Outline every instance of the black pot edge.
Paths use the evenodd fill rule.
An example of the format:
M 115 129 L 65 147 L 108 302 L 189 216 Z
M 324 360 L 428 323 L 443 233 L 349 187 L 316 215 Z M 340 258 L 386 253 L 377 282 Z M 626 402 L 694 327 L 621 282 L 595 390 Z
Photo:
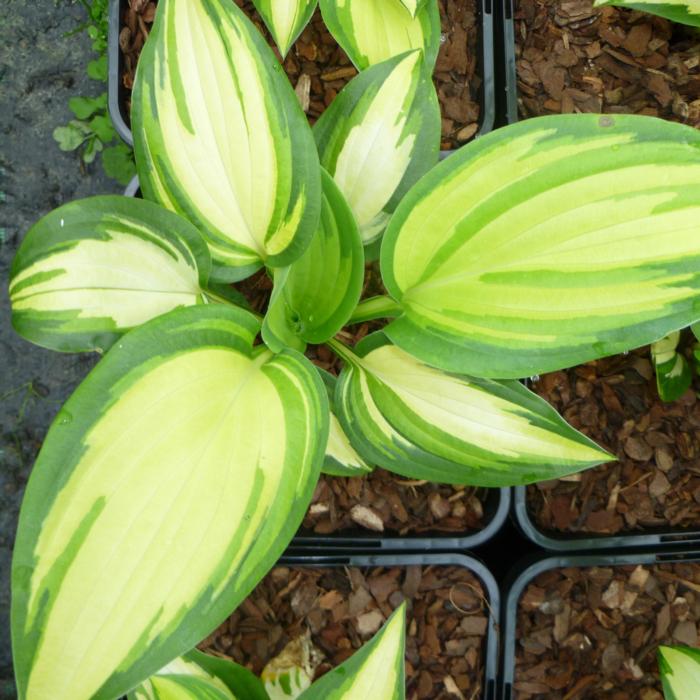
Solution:
M 486 543 L 499 531 L 507 519 L 510 511 L 511 497 L 509 488 L 498 489 L 498 502 L 490 520 L 482 529 L 466 535 L 458 536 L 441 535 L 427 536 L 374 536 L 370 535 L 352 536 L 332 535 L 328 536 L 310 535 L 296 535 L 290 545 L 290 550 L 350 550 L 354 551 L 365 550 L 388 552 L 393 551 L 443 551 L 447 550 L 470 551 Z
M 349 553 L 345 555 L 320 556 L 312 555 L 293 555 L 285 553 L 278 563 L 287 566 L 305 566 L 316 567 L 339 566 L 374 567 L 420 565 L 429 566 L 461 566 L 470 570 L 479 578 L 487 591 L 490 610 L 484 669 L 484 690 L 481 700 L 497 700 L 498 687 L 497 682 L 499 651 L 499 626 L 501 606 L 499 588 L 493 576 L 485 565 L 479 560 L 467 555 L 451 553 L 435 554 L 387 554 L 373 555 Z
M 110 0 L 108 16 L 108 112 L 115 129 L 122 140 L 129 146 L 133 146 L 133 138 L 131 130 L 127 125 L 121 110 L 120 92 L 121 76 L 121 55 L 119 43 L 121 0 Z
M 121 88 L 121 54 L 119 44 L 121 6 L 127 0 L 109 0 L 108 47 L 108 111 L 115 128 L 121 139 L 130 146 L 133 146 L 133 136 L 122 111 Z M 490 132 L 494 127 L 496 116 L 495 85 L 494 24 L 492 0 L 478 0 L 481 6 L 481 30 L 479 38 L 482 74 L 482 110 L 480 116 L 480 125 L 474 139 Z M 441 160 L 455 152 L 454 150 L 440 151 Z
M 570 567 L 591 567 L 598 566 L 611 567 L 629 565 L 654 565 L 687 561 L 700 563 L 700 548 L 698 549 L 682 549 L 652 552 L 622 553 L 613 552 L 576 555 L 564 554 L 553 556 L 545 554 L 528 557 L 522 561 L 512 570 L 502 588 L 502 601 L 501 650 L 502 658 L 500 695 L 499 700 L 513 700 L 513 686 L 515 675 L 515 659 L 517 627 L 517 610 L 519 601 L 527 585 L 539 574 L 554 569 Z
M 667 528 L 641 534 L 631 533 L 592 536 L 582 535 L 558 535 L 548 534 L 537 527 L 531 518 L 527 508 L 526 495 L 526 487 L 515 487 L 513 495 L 513 510 L 518 526 L 527 538 L 547 550 L 566 552 L 579 552 L 583 550 L 623 550 L 671 546 L 700 546 L 700 531 L 689 529 L 677 529 Z

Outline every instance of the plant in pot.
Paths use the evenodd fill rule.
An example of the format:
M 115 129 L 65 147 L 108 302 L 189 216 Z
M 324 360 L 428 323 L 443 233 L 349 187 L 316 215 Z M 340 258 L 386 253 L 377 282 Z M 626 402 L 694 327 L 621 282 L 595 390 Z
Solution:
M 343 663 L 317 681 L 312 682 L 314 660 L 310 658 L 312 652 L 304 638 L 292 641 L 264 670 L 260 679 L 239 664 L 194 650 L 170 663 L 129 693 L 128 700 L 176 699 L 247 700 L 327 700 L 349 700 L 360 695 L 390 700 L 404 697 L 405 608 L 401 606 L 391 616 L 370 642 Z
M 444 153 L 461 145 L 475 136 L 490 131 L 494 121 L 494 98 L 492 22 L 491 5 L 483 0 L 435 0 L 415 2 L 408 0 L 409 12 L 400 0 L 386 0 L 378 4 L 354 0 L 339 10 L 336 3 L 301 3 L 292 11 L 293 3 L 271 3 L 248 0 L 231 0 L 237 4 L 258 27 L 276 52 L 311 122 L 318 118 L 340 90 L 357 71 L 413 48 L 425 47 L 434 65 L 433 75 L 443 116 L 441 147 Z M 130 103 L 136 65 L 153 21 L 158 0 L 112 0 L 110 28 L 110 113 L 127 143 L 133 143 L 130 127 Z
M 195 645 L 236 607 L 279 557 L 302 520 L 324 462 L 331 422 L 364 461 L 412 478 L 488 486 L 521 484 L 583 470 L 610 457 L 516 379 L 642 345 L 699 319 L 698 136 L 692 129 L 644 118 L 581 115 L 521 123 L 479 139 L 438 164 L 439 116 L 421 50 L 407 52 L 363 71 L 311 131 L 294 93 L 262 36 L 236 6 L 223 0 L 169 0 L 161 5 L 138 71 L 134 100 L 135 154 L 145 200 L 103 196 L 67 204 L 42 219 L 28 233 L 12 266 L 10 289 L 15 329 L 36 343 L 62 351 L 95 350 L 105 355 L 55 418 L 32 474 L 24 497 L 13 560 L 13 651 L 20 698 L 116 698 Z M 265 317 L 249 312 L 227 285 L 265 267 L 274 285 Z M 381 275 L 389 294 L 357 304 L 365 247 L 381 239 Z M 303 351 L 322 342 L 344 362 L 329 402 L 323 377 Z M 339 330 L 356 317 L 394 319 L 354 348 L 343 342 Z
M 700 541 L 700 482 L 694 466 L 700 446 L 696 439 L 700 422 L 696 404 L 700 383 L 696 370 L 697 338 L 686 328 L 632 352 L 535 378 L 530 387 L 554 405 L 572 424 L 614 454 L 618 461 L 569 480 L 548 481 L 513 493 L 517 518 L 528 536 L 546 548 L 573 551 L 586 548 L 648 545 L 669 541 Z M 509 120 L 571 111 L 644 114 L 700 127 L 700 35 L 692 30 L 632 9 L 596 6 L 587 0 L 564 4 L 551 0 L 518 0 L 505 24 L 508 52 Z
M 558 555 L 526 564 L 511 580 L 504 608 L 503 700 L 545 700 L 568 697 L 655 700 L 683 700 L 692 700 L 697 694 L 697 661 L 700 650 L 700 609 L 698 605 L 698 588 L 700 580 L 700 558 L 697 551 L 671 551 L 660 548 L 652 552 L 632 554 L 604 553 L 585 555 Z
M 285 4 L 268 5 L 236 1 L 258 27 L 276 51 L 275 36 L 279 47 L 280 61 L 311 123 L 318 119 L 350 77 L 381 59 L 395 56 L 421 45 L 429 59 L 441 113 L 440 149 L 452 148 L 475 134 L 489 132 L 493 118 L 493 94 L 490 10 L 470 0 L 443 0 L 420 3 L 412 17 L 397 0 L 374 3 L 352 2 L 340 13 L 332 3 L 323 3 L 292 47 L 288 47 L 315 5 L 300 5 L 294 16 L 285 11 Z M 443 485 L 398 476 L 381 469 L 339 470 L 337 464 L 328 463 L 292 546 L 388 549 L 473 548 L 488 540 L 506 519 L 510 502 L 510 490 Z M 114 117 L 126 124 L 134 70 L 157 3 L 114 2 L 112 22 L 112 44 L 120 50 L 112 54 L 111 76 L 122 80 L 110 89 L 119 99 L 113 102 Z M 256 311 L 265 311 L 271 282 L 264 272 L 237 285 Z M 376 263 L 366 263 L 363 297 L 385 292 Z M 351 343 L 365 335 L 373 323 L 359 321 L 350 328 Z M 320 347 L 318 359 L 327 369 L 336 358 Z M 127 192 L 135 192 L 136 182 Z M 347 53 L 334 40 L 334 34 Z M 362 466 L 354 457 L 353 465 Z

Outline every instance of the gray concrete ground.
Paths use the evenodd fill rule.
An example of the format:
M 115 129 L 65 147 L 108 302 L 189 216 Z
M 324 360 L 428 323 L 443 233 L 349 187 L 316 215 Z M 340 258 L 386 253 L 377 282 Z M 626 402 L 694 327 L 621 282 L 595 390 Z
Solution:
M 105 177 L 99 165 L 92 165 L 89 173 L 82 173 L 77 155 L 60 151 L 51 136 L 54 128 L 69 121 L 68 99 L 75 95 L 97 95 L 105 88 L 85 76 L 85 65 L 94 57 L 86 34 L 65 36 L 84 20 L 84 11 L 77 0 L 0 0 L 0 179 L 0 699 L 16 698 L 12 676 L 9 621 L 11 551 L 22 494 L 35 457 L 55 412 L 95 362 L 88 355 L 63 355 L 38 348 L 19 338 L 11 328 L 6 285 L 11 262 L 22 237 L 32 223 L 59 204 L 92 194 L 117 192 L 122 188 Z

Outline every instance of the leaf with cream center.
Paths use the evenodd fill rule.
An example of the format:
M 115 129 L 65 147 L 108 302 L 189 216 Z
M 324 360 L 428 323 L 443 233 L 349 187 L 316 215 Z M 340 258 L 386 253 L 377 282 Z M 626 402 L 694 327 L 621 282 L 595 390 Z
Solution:
M 135 151 L 139 178 L 144 195 L 185 216 L 197 226 L 208 243 L 214 263 L 212 275 L 216 281 L 232 281 L 246 277 L 262 265 L 282 268 L 301 256 L 318 224 L 321 195 L 320 174 L 311 131 L 297 98 L 275 56 L 255 26 L 231 0 L 169 0 L 158 5 L 155 23 L 139 61 L 134 89 L 132 113 Z
M 12 619 L 15 668 L 20 700 L 108 700 L 123 694 L 203 639 L 243 600 L 280 555 L 299 526 L 316 484 L 328 436 L 328 404 L 324 387 L 309 360 L 291 350 L 274 355 L 262 347 L 251 347 L 260 325 L 249 312 L 213 305 L 178 309 L 128 333 L 112 348 L 66 403 L 50 429 L 32 473 L 22 505 L 12 567 Z
M 210 262 L 208 250 L 197 230 L 184 219 L 150 202 L 118 196 L 100 196 L 74 202 L 61 206 L 37 222 L 26 235 L 13 262 L 9 292 L 13 313 L 13 325 L 19 334 L 35 343 L 55 350 L 71 352 L 108 349 L 124 332 L 177 307 L 204 303 L 203 289 L 209 276 Z

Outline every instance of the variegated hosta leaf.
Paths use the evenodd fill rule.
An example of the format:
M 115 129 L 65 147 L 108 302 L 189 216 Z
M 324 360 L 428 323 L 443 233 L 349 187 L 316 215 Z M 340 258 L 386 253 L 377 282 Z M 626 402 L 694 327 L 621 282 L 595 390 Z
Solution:
M 402 3 L 407 10 L 408 10 L 412 17 L 415 17 L 418 10 L 425 4 L 426 0 L 401 0 Z
M 17 332 L 32 342 L 55 350 L 72 352 L 107 349 L 124 332 L 174 308 L 203 303 L 202 287 L 206 285 L 210 267 L 208 250 L 197 230 L 185 220 L 149 202 L 119 196 L 100 196 L 65 204 L 44 217 L 29 230 L 14 259 L 10 276 L 9 294 L 13 312 L 12 322 Z
M 398 203 L 409 188 L 438 161 L 440 137 L 440 113 L 434 86 L 424 67 L 421 52 L 412 51 L 374 66 L 355 77 L 334 100 L 315 125 L 314 134 L 323 167 L 332 175 L 355 215 L 364 245 L 380 237 Z
M 130 332 L 114 346 L 67 402 L 50 429 L 32 473 L 21 510 L 12 570 L 14 663 L 20 698 L 31 700 L 106 700 L 120 696 L 200 641 L 240 603 L 283 551 L 302 519 L 316 483 L 327 440 L 328 412 L 326 393 L 311 363 L 293 350 L 277 354 L 251 346 L 260 324 L 247 311 L 213 305 L 178 309 Z
M 319 0 L 253 0 L 254 5 L 262 17 L 280 51 L 281 55 L 285 57 L 291 47 L 310 20 Z
M 414 18 L 407 12 L 402 0 L 319 0 L 324 22 L 331 33 L 357 68 L 362 71 L 369 67 L 412 49 L 419 49 L 424 52 L 427 73 L 431 73 L 435 65 L 440 44 L 441 27 L 437 0 L 427 0 L 416 12 Z
M 311 685 L 317 667 L 323 659 L 323 654 L 312 643 L 308 629 L 306 633 L 294 639 L 285 646 L 281 653 L 270 661 L 264 668 L 261 674 L 261 679 L 270 700 L 293 700 Z
M 323 170 L 323 198 L 320 225 L 303 256 L 292 264 L 283 276 L 274 278 L 276 286 L 263 327 L 263 336 L 268 346 L 277 351 L 288 345 L 290 336 L 309 343 L 319 344 L 334 336 L 348 321 L 360 298 L 364 276 L 364 258 L 362 244 L 355 220 L 342 194 L 329 175 Z
M 198 700 L 210 698 L 212 700 L 269 700 L 261 681 L 247 669 L 231 661 L 207 655 L 194 649 L 187 654 L 172 661 L 128 694 L 128 700 Z
M 515 485 L 555 478 L 596 465 L 613 458 L 564 421 L 551 406 L 516 381 L 501 382 L 451 375 L 423 364 L 386 340 L 381 334 L 375 334 L 359 345 L 360 358 L 340 347 L 340 352 L 348 362 L 340 375 L 335 402 L 340 420 L 353 445 L 366 460 L 390 471 L 413 478 L 449 483 L 496 487 Z
M 431 365 L 475 376 L 514 378 L 551 371 L 647 344 L 698 319 L 700 312 L 700 132 L 685 126 L 639 116 L 568 115 L 533 119 L 501 129 L 459 150 L 422 179 L 403 200 L 387 229 L 381 255 L 382 277 L 390 294 L 403 305 L 404 313 L 385 330 L 396 344 Z
M 136 157 L 140 182 L 145 196 L 189 218 L 206 237 L 215 265 L 212 275 L 217 281 L 232 281 L 247 276 L 264 263 L 271 267 L 287 266 L 302 254 L 318 224 L 321 193 L 318 159 L 308 123 L 295 94 L 274 55 L 254 26 L 232 0 L 170 0 L 159 4 L 153 29 L 140 59 L 134 89 L 132 114 Z
M 660 646 L 658 650 L 658 660 L 665 700 L 693 700 L 697 698 L 700 685 L 700 649 L 678 646 L 674 647 Z
M 697 27 L 700 27 L 700 0 L 671 0 L 668 2 L 648 2 L 645 0 L 635 0 L 631 3 L 626 0 L 595 0 L 594 5 L 599 7 L 605 5 L 613 5 L 656 15 L 680 23 Z
M 651 345 L 651 351 L 656 373 L 657 387 L 659 395 L 664 401 L 676 401 L 690 387 L 692 380 L 692 371 L 688 362 L 684 356 L 677 351 L 677 347 L 680 340 L 680 331 L 676 331 Z
M 329 475 L 343 477 L 353 477 L 362 476 L 372 472 L 373 468 L 364 461 L 352 446 L 340 422 L 332 411 L 330 417 L 329 438 L 322 472 Z
M 379 632 L 342 664 L 321 677 L 307 690 L 299 696 L 299 700 L 403 700 L 405 696 L 405 603 L 403 603 L 392 614 Z
M 338 378 L 328 372 L 316 367 L 327 391 L 331 411 L 330 416 L 329 435 L 322 472 L 329 475 L 344 477 L 353 477 L 362 476 L 372 472 L 373 468 L 364 461 L 352 446 L 349 439 L 336 415 L 337 411 L 334 405 L 334 400 Z

